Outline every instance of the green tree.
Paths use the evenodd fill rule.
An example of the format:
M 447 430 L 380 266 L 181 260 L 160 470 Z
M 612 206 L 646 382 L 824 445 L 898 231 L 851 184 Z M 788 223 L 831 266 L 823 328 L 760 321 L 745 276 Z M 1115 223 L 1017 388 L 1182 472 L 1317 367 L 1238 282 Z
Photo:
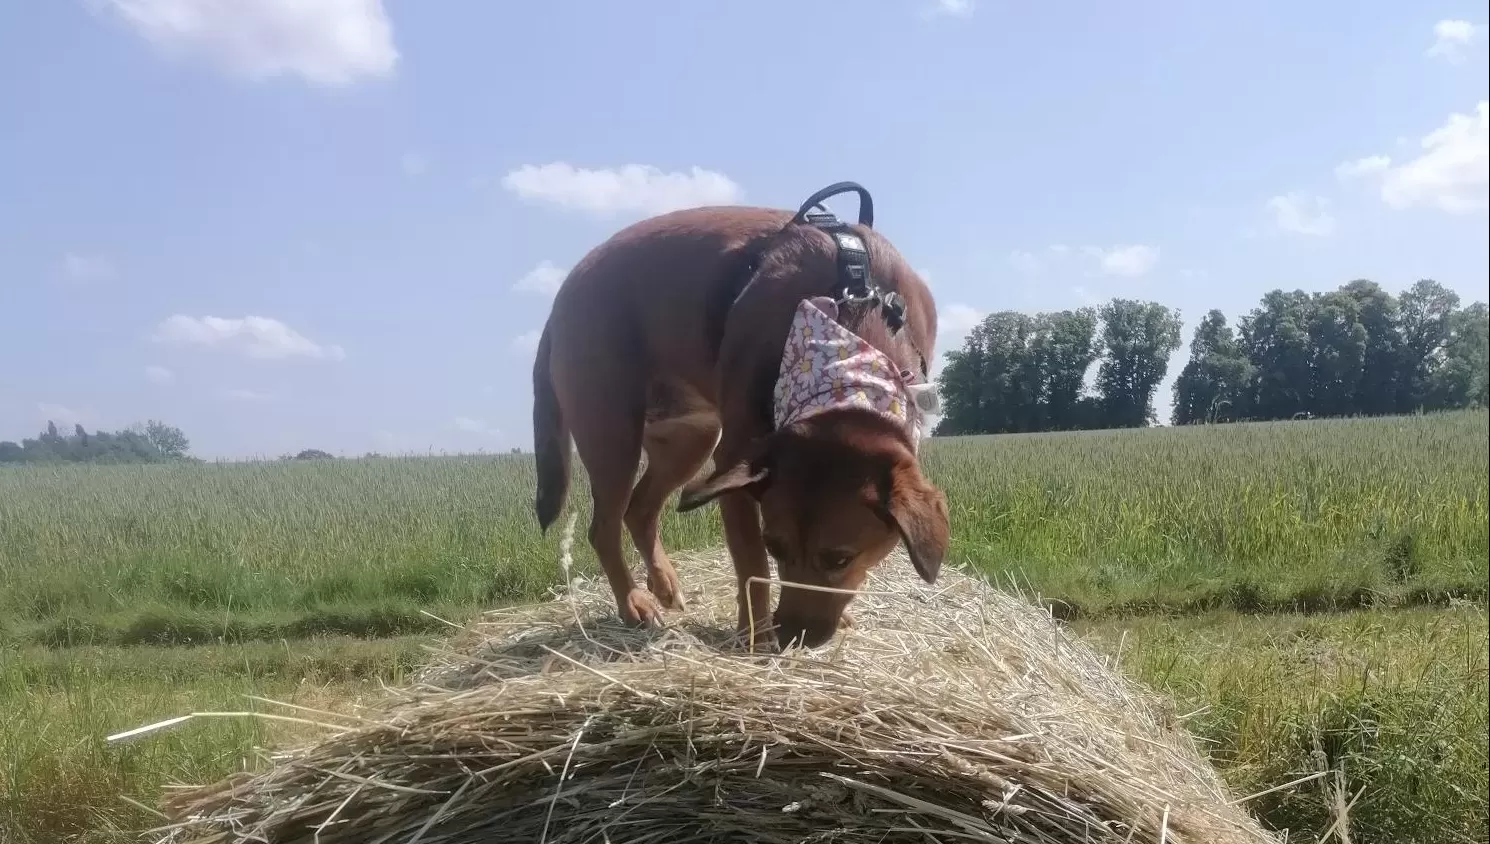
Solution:
M 1084 427 L 1080 404 L 1086 373 L 1097 358 L 1099 351 L 1097 340 L 1098 315 L 1095 308 L 1083 308 L 1038 314 L 1040 344 L 1038 349 L 1041 384 L 1040 398 L 1043 408 L 1042 430 L 1070 430 Z
M 1181 344 L 1181 322 L 1179 313 L 1157 303 L 1115 298 L 1100 310 L 1104 353 L 1098 372 L 1096 384 L 1106 427 L 1143 427 L 1153 422 L 1152 395 L 1167 372 L 1168 358 Z
M 981 325 L 973 328 L 966 337 L 961 348 L 946 352 L 945 362 L 937 378 L 942 407 L 941 415 L 933 432 L 934 436 L 955 436 L 981 433 L 984 348 Z
M 1260 305 L 1239 322 L 1242 345 L 1256 373 L 1251 398 L 1252 414 L 1263 419 L 1289 418 L 1309 409 L 1314 380 L 1310 365 L 1311 347 L 1308 329 L 1311 297 L 1301 289 L 1289 292 L 1277 289 L 1265 294 Z
M 1443 346 L 1442 362 L 1430 376 L 1428 393 L 1430 408 L 1435 409 L 1451 409 L 1469 407 L 1484 407 L 1490 404 L 1490 350 L 1490 312 L 1485 303 L 1477 302 L 1452 314 L 1449 323 L 1449 335 Z
M 180 429 L 154 419 L 147 421 L 144 431 L 146 439 L 166 457 L 175 459 L 184 458 L 189 453 L 189 440 Z
M 1030 338 L 1034 325 L 1031 316 L 1014 311 L 1001 311 L 990 314 L 982 323 L 983 362 L 980 395 L 981 401 L 979 430 L 984 433 L 1005 433 L 1029 430 L 1032 406 L 1038 396 L 1038 381 L 1030 364 Z
M 1190 358 L 1176 381 L 1173 398 L 1172 423 L 1178 425 L 1209 422 L 1232 421 L 1245 415 L 1248 391 L 1255 376 L 1254 368 L 1246 356 L 1221 310 L 1210 310 L 1195 331 L 1190 348 Z
M 75 425 L 72 433 L 65 436 L 59 433 L 55 423 L 49 422 L 46 430 L 35 439 L 24 439 L 18 444 L 10 441 L 0 442 L 0 463 L 41 463 L 64 462 L 89 463 L 137 463 L 158 462 L 186 458 L 186 437 L 179 429 L 157 422 L 152 422 L 157 438 L 153 440 L 148 434 L 149 428 L 129 429 L 113 432 L 99 431 L 89 432 L 81 424 Z
M 1325 416 L 1346 416 L 1355 412 L 1359 385 L 1363 374 L 1368 338 L 1367 329 L 1359 322 L 1359 305 L 1356 299 L 1342 291 L 1314 295 L 1307 314 L 1311 384 L 1310 398 L 1306 408 L 1313 414 Z
M 1361 373 L 1352 405 L 1354 413 L 1366 415 L 1386 415 L 1396 411 L 1402 341 L 1398 322 L 1400 315 L 1397 299 L 1372 280 L 1356 279 L 1342 286 L 1340 291 L 1354 299 L 1357 307 L 1357 321 L 1366 331 L 1366 344 Z
M 1460 303 L 1458 295 L 1432 280 L 1423 279 L 1417 282 L 1399 297 L 1401 341 L 1396 411 L 1406 413 L 1428 405 L 1434 372 L 1443 359 L 1443 348 L 1451 333 L 1451 320 Z

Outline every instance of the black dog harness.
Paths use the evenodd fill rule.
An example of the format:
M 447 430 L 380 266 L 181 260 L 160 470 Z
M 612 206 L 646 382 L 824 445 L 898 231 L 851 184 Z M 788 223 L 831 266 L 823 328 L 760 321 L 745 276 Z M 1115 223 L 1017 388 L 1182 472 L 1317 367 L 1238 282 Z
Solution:
M 858 224 L 872 228 L 874 217 L 873 201 L 867 190 L 855 182 L 843 181 L 824 187 L 807 199 L 777 236 L 797 225 L 811 225 L 825 232 L 833 239 L 837 252 L 835 286 L 829 293 L 840 307 L 877 307 L 892 337 L 899 335 L 906 325 L 906 303 L 898 291 L 882 289 L 875 279 L 868 249 L 863 239 L 821 204 L 830 197 L 847 192 L 858 193 L 860 200 Z M 733 282 L 720 287 L 711 308 L 709 333 L 714 339 L 716 351 L 729 310 L 748 290 L 756 279 L 762 258 L 775 236 L 766 238 L 749 251 L 741 254 Z M 922 381 L 929 376 L 928 361 L 913 341 L 909 344 L 918 356 Z M 774 384 L 777 373 L 772 370 L 760 376 Z M 902 378 L 913 378 L 911 371 L 903 371 Z
M 879 307 L 892 336 L 898 334 L 905 326 L 905 306 L 903 298 L 895 291 L 883 291 L 874 280 L 867 246 L 865 242 L 821 203 L 825 200 L 840 193 L 855 192 L 860 197 L 859 224 L 872 229 L 874 214 L 873 201 L 867 190 L 855 182 L 843 181 L 828 186 L 815 193 L 805 201 L 784 229 L 794 225 L 807 224 L 821 229 L 833 239 L 837 247 L 837 286 L 832 292 L 837 304 L 865 304 Z

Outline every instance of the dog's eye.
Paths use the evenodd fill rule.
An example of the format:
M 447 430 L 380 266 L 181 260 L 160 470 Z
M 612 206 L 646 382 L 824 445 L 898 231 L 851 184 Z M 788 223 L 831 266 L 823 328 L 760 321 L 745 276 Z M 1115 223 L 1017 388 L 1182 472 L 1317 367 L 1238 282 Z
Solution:
M 854 556 L 851 552 L 846 552 L 838 550 L 827 550 L 820 553 L 820 563 L 822 568 L 829 571 L 841 569 L 845 567 L 853 560 Z

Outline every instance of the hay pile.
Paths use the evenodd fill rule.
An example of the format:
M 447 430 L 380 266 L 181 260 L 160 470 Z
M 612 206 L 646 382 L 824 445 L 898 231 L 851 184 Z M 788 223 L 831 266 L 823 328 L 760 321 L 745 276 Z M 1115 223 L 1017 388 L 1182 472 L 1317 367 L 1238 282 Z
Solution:
M 1154 700 L 1110 670 L 1103 659 L 1063 631 L 1039 608 L 950 569 L 936 587 L 922 586 L 902 554 L 885 561 L 852 607 L 858 625 L 818 651 L 786 656 L 753 656 L 728 645 L 735 619 L 733 570 L 723 554 L 678 559 L 690 611 L 670 614 L 669 629 L 641 632 L 619 626 L 604 581 L 577 583 L 553 602 L 495 612 L 453 641 L 377 721 L 363 720 L 309 747 L 279 754 L 268 771 L 169 795 L 164 804 L 172 825 L 156 830 L 157 841 L 178 844 L 249 842 L 460 844 L 483 842 L 676 844 L 680 842 L 949 842 L 1044 844 L 1275 844 L 1223 791 L 1214 773 Z

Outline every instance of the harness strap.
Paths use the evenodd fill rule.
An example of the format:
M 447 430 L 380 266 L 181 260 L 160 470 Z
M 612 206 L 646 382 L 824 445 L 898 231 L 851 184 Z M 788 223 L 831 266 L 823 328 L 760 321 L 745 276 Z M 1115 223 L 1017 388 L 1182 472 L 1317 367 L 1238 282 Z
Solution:
M 853 191 L 859 198 L 858 224 L 872 229 L 874 221 L 874 205 L 870 192 L 854 181 L 841 181 L 820 189 L 809 197 L 780 231 L 784 232 L 795 225 L 810 225 L 824 231 L 833 239 L 837 252 L 836 258 L 837 276 L 831 295 L 837 305 L 865 304 L 878 308 L 892 336 L 898 335 L 906 326 L 906 306 L 903 298 L 897 291 L 881 289 L 874 279 L 868 247 L 862 238 L 822 204 L 829 197 Z M 744 255 L 734 283 L 721 292 L 724 297 L 718 302 L 717 330 L 722 335 L 722 323 L 731 305 L 740 298 L 751 285 L 759 266 L 761 252 Z M 922 378 L 929 376 L 928 361 L 912 341 L 912 347 L 919 358 Z M 769 248 L 769 237 L 760 248 Z

